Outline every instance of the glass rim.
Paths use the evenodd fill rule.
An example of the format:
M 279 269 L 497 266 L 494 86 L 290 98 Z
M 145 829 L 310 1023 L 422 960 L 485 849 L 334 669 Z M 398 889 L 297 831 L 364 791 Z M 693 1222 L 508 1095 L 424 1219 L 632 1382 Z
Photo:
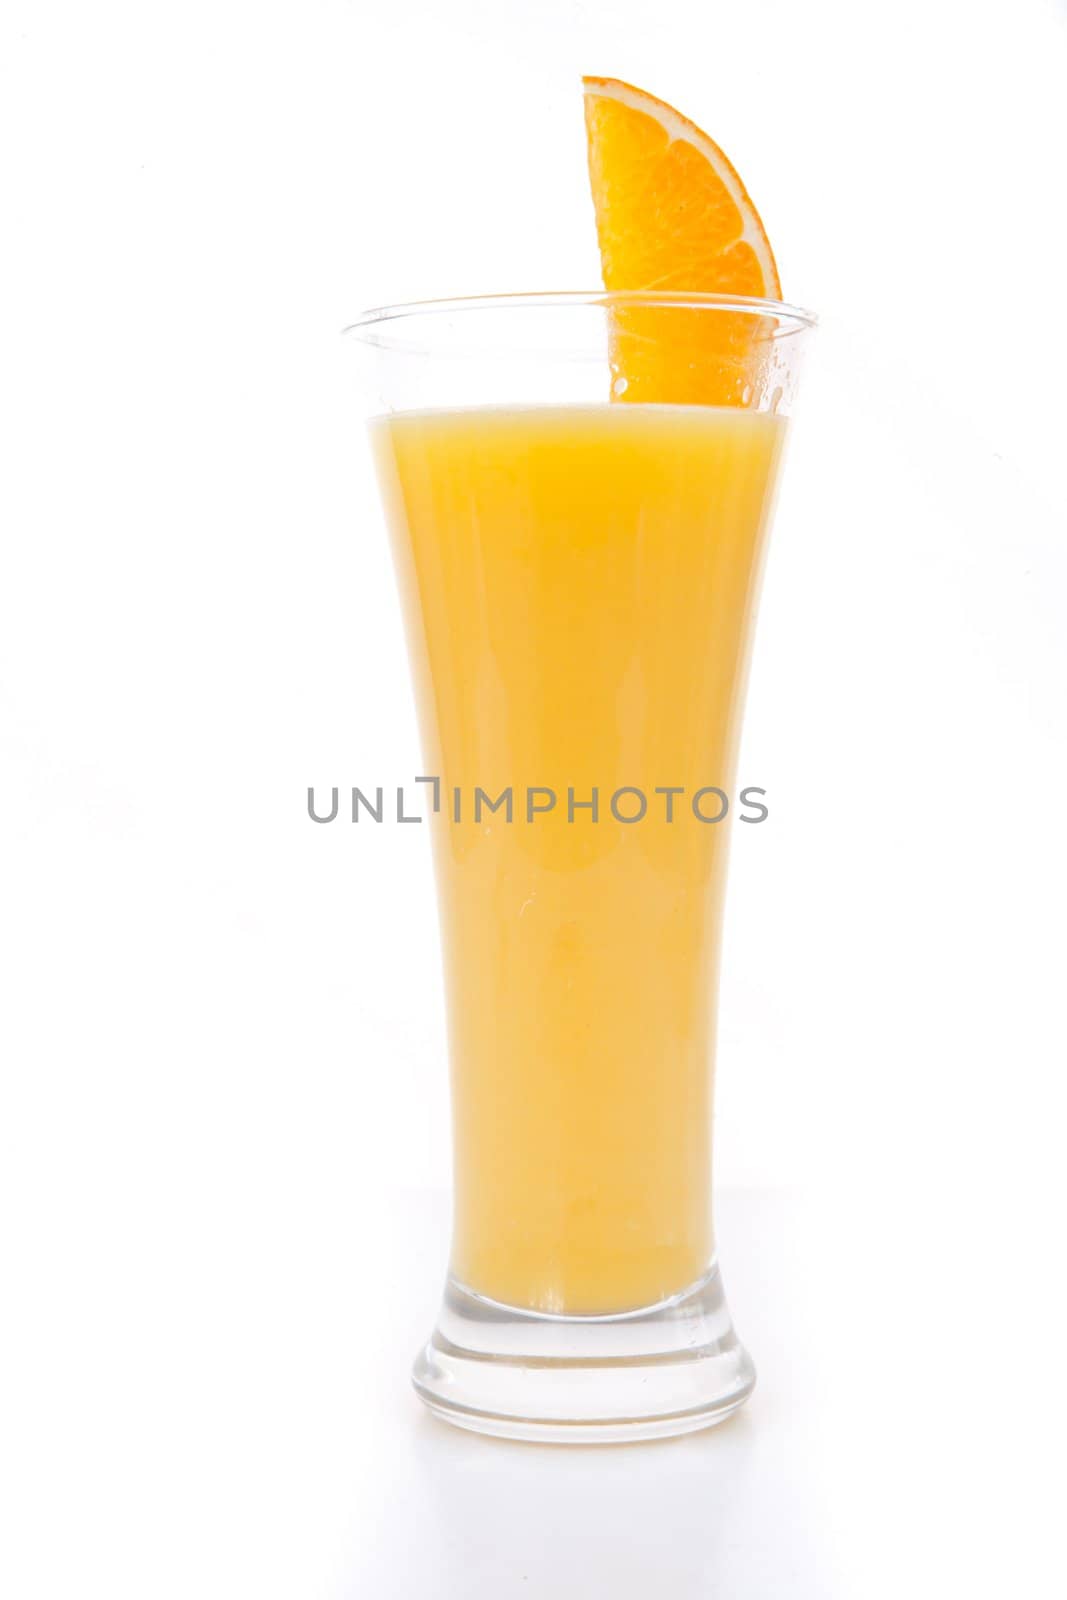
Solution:
M 652 290 L 598 290 L 578 291 L 540 291 L 452 297 L 382 305 L 365 310 L 341 330 L 344 336 L 351 336 L 367 344 L 388 348 L 392 342 L 387 324 L 405 325 L 417 318 L 451 317 L 472 312 L 558 310 L 586 308 L 612 309 L 637 307 L 729 313 L 776 319 L 779 325 L 772 337 L 781 338 L 812 330 L 819 324 L 816 314 L 796 305 L 769 298 L 694 291 Z

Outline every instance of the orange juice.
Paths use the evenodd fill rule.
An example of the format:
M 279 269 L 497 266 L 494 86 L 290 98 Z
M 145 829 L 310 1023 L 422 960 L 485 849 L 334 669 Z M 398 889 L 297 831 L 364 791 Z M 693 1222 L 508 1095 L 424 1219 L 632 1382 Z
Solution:
M 651 1305 L 695 1282 L 712 1262 L 711 1131 L 715 997 L 729 817 L 716 823 L 721 788 L 736 812 L 735 756 L 762 552 L 785 424 L 770 414 L 708 406 L 603 404 L 404 413 L 373 422 L 372 440 L 394 542 L 416 681 L 427 774 L 441 777 L 435 848 L 449 1015 L 455 1162 L 452 1274 L 471 1290 L 509 1305 L 556 1313 L 601 1314 Z

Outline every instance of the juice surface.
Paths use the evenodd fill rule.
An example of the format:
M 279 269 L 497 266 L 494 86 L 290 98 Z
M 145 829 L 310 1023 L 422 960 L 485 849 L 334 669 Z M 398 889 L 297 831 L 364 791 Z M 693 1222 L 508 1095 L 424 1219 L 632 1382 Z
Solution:
M 695 1281 L 711 1262 L 711 1132 L 715 995 L 729 820 L 711 824 L 693 816 L 693 792 L 717 785 L 736 808 L 735 755 L 763 541 L 786 424 L 771 415 L 708 406 L 600 405 L 406 413 L 372 423 L 372 440 L 392 532 L 415 673 L 426 768 L 442 780 L 435 849 L 449 1011 L 455 1174 L 452 1272 L 467 1287 L 506 1304 L 591 1315 L 650 1305 Z M 621 789 L 640 790 L 648 806 L 640 821 L 618 821 L 609 801 Z M 514 814 L 472 808 L 475 786 L 495 800 L 510 787 Z M 527 820 L 527 789 L 555 791 L 556 806 Z M 639 796 L 618 797 L 624 816 L 639 812 Z M 669 822 L 663 787 L 678 788 Z M 712 818 L 721 804 L 711 795 L 700 806 Z M 461 820 L 453 820 L 454 789 L 461 789 Z

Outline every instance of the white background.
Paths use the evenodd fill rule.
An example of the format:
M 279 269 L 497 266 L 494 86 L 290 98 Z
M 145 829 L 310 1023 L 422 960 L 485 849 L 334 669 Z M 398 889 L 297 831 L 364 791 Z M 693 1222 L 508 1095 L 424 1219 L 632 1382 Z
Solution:
M 7 1600 L 68 1597 L 711 1597 L 1061 1595 L 1063 1372 L 1065 580 L 1065 11 L 1051 0 L 737 1 L 429 0 L 187 0 L 180 6 L 7 0 L 0 25 L 2 564 L 0 568 L 0 1587 Z M 421 1413 L 406 1383 L 410 1356 L 432 1320 L 447 1247 L 448 1136 L 441 1005 L 426 830 L 311 825 L 305 787 L 400 782 L 420 770 L 397 608 L 340 327 L 367 303 L 435 294 L 596 284 L 578 79 L 582 70 L 632 78 L 692 113 L 736 159 L 774 240 L 787 296 L 822 312 L 780 506 L 757 647 L 741 779 L 769 789 L 771 820 L 735 838 L 719 1078 L 720 1244 L 735 1317 L 761 1372 L 753 1403 L 719 1431 L 661 1445 L 567 1453 L 454 1435 Z

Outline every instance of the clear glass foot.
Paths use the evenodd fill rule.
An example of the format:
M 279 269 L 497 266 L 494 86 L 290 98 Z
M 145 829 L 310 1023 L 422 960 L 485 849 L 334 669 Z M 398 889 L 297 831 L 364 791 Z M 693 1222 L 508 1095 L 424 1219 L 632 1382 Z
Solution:
M 594 1443 L 658 1438 L 698 1430 L 721 1421 L 745 1401 L 755 1384 L 755 1368 L 733 1329 L 717 1265 L 681 1293 L 650 1307 L 609 1316 L 562 1316 L 517 1309 L 483 1298 L 449 1278 L 435 1332 L 416 1360 L 412 1376 L 417 1393 L 436 1415 L 462 1428 L 509 1438 L 550 1442 Z

